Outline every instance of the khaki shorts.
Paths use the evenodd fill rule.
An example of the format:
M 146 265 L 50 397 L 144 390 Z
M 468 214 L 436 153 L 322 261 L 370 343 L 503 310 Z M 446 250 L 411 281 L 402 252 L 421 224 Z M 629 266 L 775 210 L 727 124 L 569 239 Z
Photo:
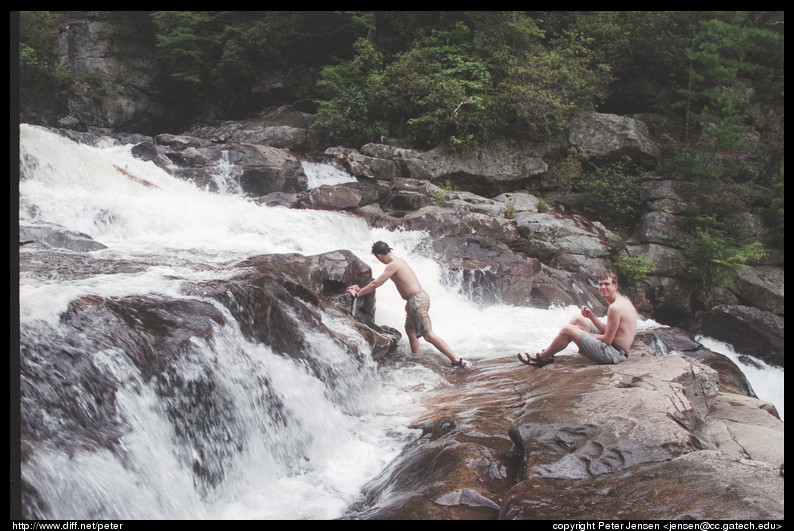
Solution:
M 589 327 L 589 333 L 586 331 L 581 334 L 579 344 L 579 352 L 586 357 L 600 364 L 616 364 L 624 361 L 628 359 L 628 353 L 621 348 L 613 345 L 608 345 L 593 336 L 600 333 L 596 327 L 591 323 Z
M 420 338 L 433 329 L 429 315 L 430 299 L 426 292 L 422 291 L 409 298 L 405 306 L 406 316 L 405 328 L 414 330 L 417 337 Z

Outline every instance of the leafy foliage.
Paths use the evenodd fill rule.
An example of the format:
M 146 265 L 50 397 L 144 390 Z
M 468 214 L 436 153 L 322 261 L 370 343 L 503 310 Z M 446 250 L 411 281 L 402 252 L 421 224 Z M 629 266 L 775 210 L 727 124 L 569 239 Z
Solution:
M 446 31 L 434 30 L 431 36 L 421 41 L 410 50 L 399 54 L 376 78 L 378 83 L 373 84 L 373 111 L 394 125 L 392 134 L 405 137 L 419 147 L 431 147 L 446 140 L 465 145 L 473 145 L 478 132 L 482 131 L 484 106 L 491 83 L 491 77 L 487 65 L 478 57 L 471 53 L 470 28 L 459 22 Z
M 627 254 L 618 256 L 616 260 L 612 263 L 611 268 L 618 274 L 622 284 L 629 286 L 633 286 L 638 284 L 646 279 L 648 274 L 653 270 L 653 265 L 648 254 L 644 254 L 634 255 Z
M 727 284 L 736 270 L 748 263 L 759 260 L 765 253 L 762 244 L 758 242 L 754 242 L 747 245 L 737 245 L 736 241 L 729 236 L 714 223 L 714 219 L 706 217 L 701 219 L 683 248 L 681 264 L 685 275 L 689 278 L 698 282 L 704 286 L 723 286 Z
M 784 245 L 784 184 L 783 167 L 781 164 L 780 172 L 776 177 L 773 184 L 775 195 L 771 200 L 767 212 L 766 218 L 771 231 L 771 243 L 775 246 L 783 249 Z
M 768 176 L 756 175 L 745 161 L 752 160 L 754 144 L 751 140 L 755 127 L 751 122 L 749 109 L 757 102 L 757 93 L 749 88 L 748 78 L 775 78 L 778 71 L 782 72 L 782 36 L 767 28 L 756 26 L 755 14 L 740 12 L 721 13 L 699 20 L 687 51 L 690 63 L 687 87 L 681 89 L 680 107 L 686 107 L 686 129 L 683 141 L 669 159 L 668 171 L 679 179 L 679 191 L 689 200 L 684 227 L 688 236 L 684 243 L 682 266 L 685 275 L 706 285 L 723 285 L 741 265 L 761 258 L 764 253 L 761 242 L 747 242 L 744 218 L 735 214 L 746 210 L 750 192 L 749 182 L 768 180 Z M 776 226 L 775 237 L 782 237 L 782 159 L 779 180 L 772 177 L 781 187 L 776 189 L 767 211 L 781 221 Z M 763 88 L 780 87 L 779 83 L 763 81 L 759 86 Z M 774 169 L 774 163 L 760 166 Z
M 783 142 L 784 44 L 783 11 L 142 11 L 110 13 L 113 39 L 151 51 L 160 101 L 169 114 L 164 123 L 172 128 L 183 127 L 199 115 L 233 119 L 252 116 L 267 106 L 299 101 L 314 112 L 316 125 L 345 134 L 352 144 L 398 139 L 421 149 L 443 145 L 456 150 L 475 151 L 492 139 L 517 138 L 540 143 L 563 137 L 572 114 L 595 109 L 616 113 L 657 112 L 681 118 L 681 135 L 672 128 L 661 171 L 678 180 L 679 193 L 691 202 L 685 225 L 687 233 L 685 271 L 704 282 L 721 282 L 729 270 L 757 255 L 736 212 L 761 198 L 771 234 L 766 245 L 784 245 Z M 19 59 L 21 119 L 54 117 L 65 108 L 65 91 L 73 76 L 57 66 L 55 49 L 59 17 L 73 17 L 73 12 L 20 11 Z M 581 172 L 555 173 L 551 188 L 587 194 L 586 213 L 619 230 L 636 220 L 639 208 L 638 169 L 626 163 L 580 159 Z M 669 99 L 657 98 L 650 106 L 624 101 L 620 96 L 635 78 L 653 80 L 671 90 Z M 642 273 L 642 262 L 625 261 L 626 271 Z
M 493 12 L 467 14 L 441 28 L 431 28 L 407 48 L 387 58 L 380 54 L 377 61 L 370 60 L 378 51 L 375 44 L 356 43 L 357 56 L 347 62 L 324 68 L 318 86 L 323 89 L 318 124 L 365 137 L 373 130 L 370 124 L 378 124 L 377 133 L 403 137 L 416 146 L 425 148 L 445 143 L 454 149 L 472 150 L 497 136 L 527 136 L 539 139 L 563 132 L 569 115 L 578 108 L 591 108 L 604 94 L 609 77 L 607 65 L 593 65 L 585 42 L 570 35 L 559 39 L 550 49 L 540 44 L 543 33 L 533 19 L 522 14 Z M 351 120 L 352 102 L 357 104 L 356 116 Z
M 558 177 L 562 190 L 582 195 L 586 199 L 582 209 L 588 216 L 601 221 L 615 230 L 624 230 L 635 221 L 640 212 L 641 203 L 640 188 L 636 178 L 639 169 L 627 158 L 604 164 L 597 164 L 588 160 L 586 156 L 573 154 L 574 158 L 580 157 L 582 166 L 582 176 L 574 176 L 566 173 Z

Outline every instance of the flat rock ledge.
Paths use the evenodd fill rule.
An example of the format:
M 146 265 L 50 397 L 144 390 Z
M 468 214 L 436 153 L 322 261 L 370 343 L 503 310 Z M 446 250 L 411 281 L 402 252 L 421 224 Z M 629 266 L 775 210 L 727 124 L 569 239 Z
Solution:
M 597 365 L 578 355 L 558 355 L 556 362 L 539 369 L 520 364 L 513 355 L 477 362 L 471 368 L 450 374 L 449 386 L 429 396 L 425 415 L 414 424 L 423 433 L 379 476 L 364 489 L 364 499 L 350 508 L 347 518 L 406 519 L 782 519 L 784 515 L 783 489 L 784 425 L 773 406 L 741 392 L 740 386 L 722 382 L 717 369 L 684 354 L 657 356 L 638 339 L 630 359 L 618 365 Z

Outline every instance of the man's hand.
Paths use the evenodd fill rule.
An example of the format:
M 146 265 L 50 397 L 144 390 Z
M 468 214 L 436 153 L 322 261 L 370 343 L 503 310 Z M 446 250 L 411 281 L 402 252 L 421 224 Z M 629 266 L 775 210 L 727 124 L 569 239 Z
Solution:
M 346 290 L 346 293 L 348 293 L 355 297 L 357 294 L 361 289 L 358 285 L 351 285 L 353 286 L 349 286 Z
M 585 306 L 583 306 L 581 312 L 582 315 L 586 318 L 592 320 L 594 316 L 593 312 L 592 311 L 589 307 Z

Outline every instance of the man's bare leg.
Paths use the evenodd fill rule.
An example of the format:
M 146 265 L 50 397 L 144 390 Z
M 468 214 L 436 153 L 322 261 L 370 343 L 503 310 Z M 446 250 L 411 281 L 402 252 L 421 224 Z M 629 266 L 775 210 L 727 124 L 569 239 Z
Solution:
M 454 354 L 450 348 L 444 340 L 430 331 L 424 334 L 424 339 L 432 345 L 439 351 L 450 359 L 451 362 L 456 363 L 461 359 Z
M 411 351 L 414 355 L 418 354 L 420 350 L 420 343 L 417 337 L 416 338 L 415 330 L 407 328 L 405 330 L 408 337 L 410 347 Z
M 440 352 L 446 356 L 453 363 L 457 363 L 462 359 L 457 356 L 454 353 L 448 345 L 443 339 L 431 332 L 426 332 L 423 337 L 426 341 L 432 345 Z M 413 354 L 418 354 L 420 349 L 420 343 L 415 333 L 415 330 L 406 328 L 406 334 L 408 337 L 411 350 Z
M 538 353 L 533 356 L 527 353 L 523 353 L 519 354 L 519 358 L 526 363 L 536 360 L 542 363 L 547 361 L 553 357 L 558 352 L 564 349 L 573 341 L 578 345 L 583 329 L 579 323 L 575 323 L 575 318 L 570 324 L 566 325 L 562 328 L 551 342 L 547 348 Z
M 571 320 L 569 324 L 575 325 L 583 330 L 588 331 L 591 321 L 580 314 L 575 316 Z
M 581 327 L 575 324 L 568 324 L 561 329 L 546 349 L 539 353 L 538 357 L 541 361 L 545 361 L 552 357 L 556 353 L 561 351 L 567 347 L 572 341 L 578 345 L 581 334 L 583 331 Z

